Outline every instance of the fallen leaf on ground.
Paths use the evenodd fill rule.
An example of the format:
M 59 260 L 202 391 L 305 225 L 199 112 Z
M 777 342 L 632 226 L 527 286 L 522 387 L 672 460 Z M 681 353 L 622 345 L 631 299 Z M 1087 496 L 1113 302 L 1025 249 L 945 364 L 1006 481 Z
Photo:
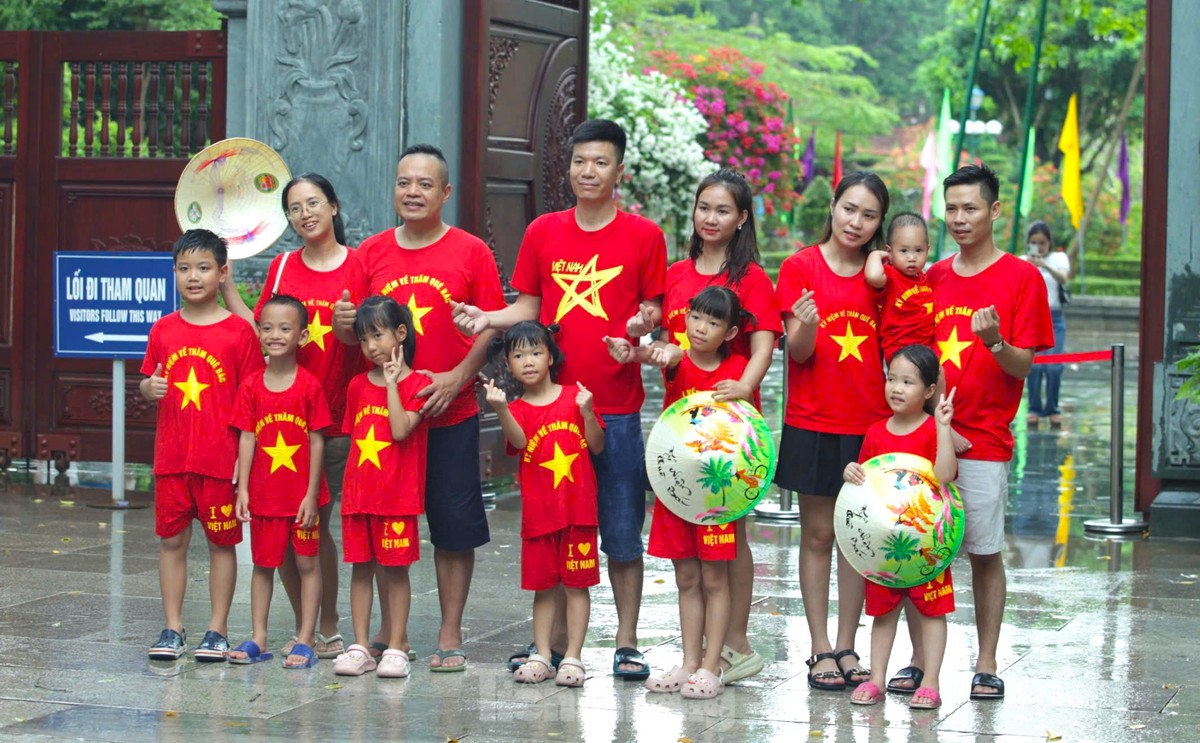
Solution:
M 665 579 L 661 578 L 660 578 L 653 581 L 657 584 L 663 584 L 665 583 Z
M 174 711 L 167 711 L 164 713 L 164 717 L 171 718 L 178 717 L 178 712 Z
M 75 502 L 71 500 L 62 500 L 59 504 L 65 507 L 71 507 L 75 505 Z
M 71 539 L 70 537 L 64 537 L 60 540 L 65 544 L 70 543 Z
M 337 690 L 343 688 L 343 685 L 339 683 L 334 683 L 326 686 L 324 688 L 332 690 Z
M 1046 741 L 1057 741 L 1062 739 L 1061 735 L 1048 729 L 1046 731 Z

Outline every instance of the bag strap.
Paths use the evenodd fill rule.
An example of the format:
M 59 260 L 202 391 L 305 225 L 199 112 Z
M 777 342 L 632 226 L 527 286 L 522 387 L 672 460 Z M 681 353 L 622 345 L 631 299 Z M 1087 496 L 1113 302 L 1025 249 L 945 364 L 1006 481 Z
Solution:
M 271 296 L 274 296 L 278 294 L 283 271 L 291 252 L 284 252 L 279 266 L 271 292 Z

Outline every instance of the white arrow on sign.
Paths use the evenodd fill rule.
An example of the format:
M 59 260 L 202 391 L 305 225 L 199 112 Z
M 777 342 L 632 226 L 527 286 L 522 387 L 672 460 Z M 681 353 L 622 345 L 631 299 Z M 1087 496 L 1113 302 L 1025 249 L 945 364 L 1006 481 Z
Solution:
M 148 335 L 135 335 L 115 334 L 98 332 L 85 336 L 86 339 L 102 344 L 106 342 L 131 342 L 148 341 Z

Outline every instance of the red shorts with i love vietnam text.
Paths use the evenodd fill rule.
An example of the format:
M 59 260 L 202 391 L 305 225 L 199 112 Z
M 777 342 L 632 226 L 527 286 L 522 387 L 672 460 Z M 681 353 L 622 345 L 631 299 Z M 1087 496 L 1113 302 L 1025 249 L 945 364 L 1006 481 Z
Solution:
M 250 531 L 252 562 L 256 567 L 277 568 L 281 566 L 290 543 L 295 555 L 314 557 L 319 554 L 320 539 L 319 534 L 319 522 L 314 524 L 310 529 L 303 528 L 294 517 L 251 516 Z
M 382 516 L 370 514 L 343 514 L 342 519 L 343 547 L 344 561 L 350 563 L 374 562 L 384 566 L 407 566 L 419 560 L 419 534 L 416 516 Z
M 651 556 L 668 559 L 683 559 L 696 558 L 707 561 L 730 561 L 736 559 L 737 551 L 736 528 L 735 523 L 698 525 L 684 520 L 664 506 L 660 500 L 656 500 L 652 520 L 649 542 L 647 550 Z
M 599 584 L 598 528 L 594 526 L 569 526 L 563 529 L 541 536 L 523 539 L 521 555 L 521 586 L 523 590 L 539 591 L 551 589 L 560 584 L 568 588 L 586 588 Z
M 908 596 L 913 604 L 922 615 L 928 617 L 944 616 L 954 612 L 955 608 L 953 583 L 950 569 L 948 569 L 927 583 L 908 588 L 896 588 L 883 586 L 866 580 L 866 614 L 873 617 L 886 615 L 898 607 L 904 597 Z
M 235 487 L 229 479 L 211 477 L 198 474 L 155 475 L 155 532 L 161 538 L 170 538 L 178 535 L 191 526 L 192 519 L 199 520 L 210 543 L 224 547 L 232 546 L 241 542 L 243 532 L 241 524 L 234 515 L 236 496 Z

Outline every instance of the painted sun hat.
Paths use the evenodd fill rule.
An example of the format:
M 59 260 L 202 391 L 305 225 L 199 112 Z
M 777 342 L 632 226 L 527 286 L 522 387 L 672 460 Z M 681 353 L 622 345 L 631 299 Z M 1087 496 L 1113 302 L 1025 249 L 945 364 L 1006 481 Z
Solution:
M 648 477 L 656 496 L 671 511 L 688 522 L 699 524 L 719 524 L 731 522 L 747 514 L 770 488 L 777 464 L 777 452 L 768 424 L 754 406 L 745 400 L 715 401 L 712 392 L 706 391 L 684 396 L 665 409 L 648 436 L 645 453 Z
M 837 497 L 834 522 L 839 551 L 855 569 L 867 579 L 883 586 L 905 588 L 927 583 L 948 568 L 961 547 L 964 525 L 962 500 L 956 485 L 939 483 L 933 473 L 933 466 L 926 458 L 906 453 L 888 453 L 873 458 L 862 464 L 867 477 L 862 485 L 844 484 Z
M 287 216 L 281 207 L 280 190 L 291 178 L 290 170 L 279 154 L 266 144 L 249 138 L 230 138 L 209 145 L 191 159 L 180 176 L 175 193 L 175 215 L 182 231 L 198 228 L 210 230 L 226 240 L 230 259 L 242 259 L 258 253 L 275 243 L 288 228 Z

